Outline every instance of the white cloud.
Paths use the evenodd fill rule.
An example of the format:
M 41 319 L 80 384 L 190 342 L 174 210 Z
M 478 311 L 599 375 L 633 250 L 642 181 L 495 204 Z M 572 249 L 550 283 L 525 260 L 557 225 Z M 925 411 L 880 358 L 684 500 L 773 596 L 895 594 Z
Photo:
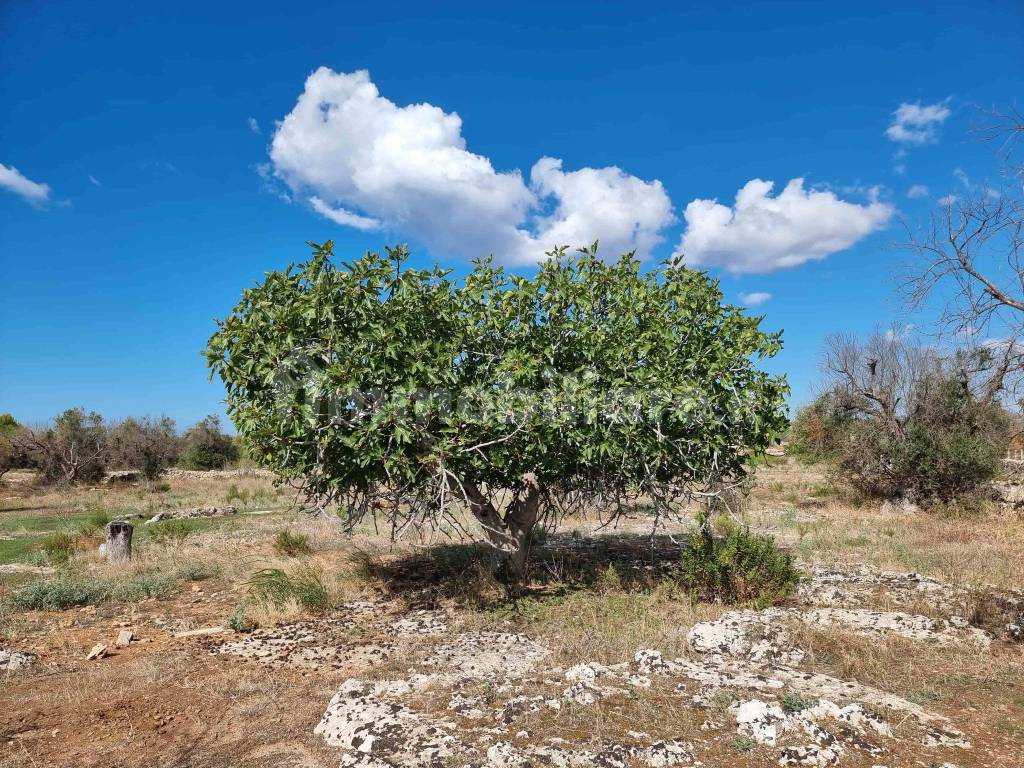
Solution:
M 643 257 L 662 239 L 662 230 L 675 221 L 670 199 L 659 181 L 645 181 L 612 167 L 564 171 L 560 160 L 543 156 L 532 168 L 528 185 L 519 170 L 497 171 L 488 158 L 467 150 L 460 117 L 427 103 L 399 106 L 381 95 L 366 71 L 339 74 L 323 66 L 310 76 L 293 110 L 279 123 L 270 148 L 274 174 L 321 214 L 338 223 L 362 228 L 379 227 L 407 233 L 441 255 L 476 257 L 493 253 L 500 261 L 525 263 L 536 261 L 555 245 L 583 245 L 599 239 L 605 254 L 614 255 L 636 248 Z
M 261 130 L 258 122 L 255 117 L 249 116 L 247 122 L 249 127 L 252 132 L 256 134 L 260 134 Z
M 967 191 L 973 190 L 973 186 L 967 173 L 959 167 L 953 170 L 953 175 Z
M 894 142 L 915 145 L 935 142 L 937 129 L 952 113 L 946 102 L 931 104 L 918 103 L 901 103 L 893 114 L 893 120 L 886 130 L 886 136 Z
M 342 208 L 333 208 L 325 203 L 319 197 L 313 196 L 308 199 L 310 204 L 314 210 L 330 220 L 342 226 L 347 226 L 366 231 L 379 229 L 381 225 L 378 220 L 358 215 Z
M 894 212 L 893 207 L 872 198 L 866 205 L 843 201 L 829 190 L 804 190 L 802 177 L 790 181 L 776 197 L 769 196 L 775 183 L 758 179 L 751 180 L 738 191 L 734 206 L 728 207 L 714 200 L 696 199 L 687 205 L 684 215 L 687 226 L 675 254 L 693 266 L 720 266 L 734 273 L 762 273 L 823 259 L 833 253 L 849 248 L 864 237 L 886 225 Z
M 37 206 L 42 206 L 49 202 L 50 188 L 47 184 L 35 182 L 22 175 L 16 168 L 0 163 L 0 186 L 20 196 L 28 202 Z
M 949 207 L 956 203 L 959 199 L 958 195 L 949 194 L 940 198 L 936 201 L 939 206 L 944 207 Z
M 102 183 L 92 175 L 88 175 L 88 179 L 93 185 L 98 187 L 102 187 Z
M 767 292 L 752 292 L 750 293 L 740 293 L 740 299 L 744 305 L 752 308 L 764 304 L 772 298 L 772 294 Z
M 918 199 L 926 197 L 929 195 L 929 188 L 925 185 L 918 184 L 911 186 L 907 193 L 907 196 L 912 199 Z

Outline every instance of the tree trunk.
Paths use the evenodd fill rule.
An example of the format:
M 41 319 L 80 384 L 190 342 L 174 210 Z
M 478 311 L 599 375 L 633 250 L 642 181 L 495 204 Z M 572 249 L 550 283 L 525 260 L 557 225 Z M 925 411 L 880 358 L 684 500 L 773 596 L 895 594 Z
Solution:
M 109 562 L 125 562 L 131 560 L 132 554 L 132 547 L 133 525 L 125 521 L 111 521 L 106 528 L 106 539 L 101 549 Z
M 508 584 L 518 587 L 525 583 L 528 573 L 529 552 L 532 532 L 540 513 L 541 487 L 535 476 L 531 473 L 523 477 L 524 490 L 513 501 L 503 517 L 488 498 L 472 483 L 464 483 L 471 510 L 485 531 L 489 543 L 497 552 L 502 574 Z

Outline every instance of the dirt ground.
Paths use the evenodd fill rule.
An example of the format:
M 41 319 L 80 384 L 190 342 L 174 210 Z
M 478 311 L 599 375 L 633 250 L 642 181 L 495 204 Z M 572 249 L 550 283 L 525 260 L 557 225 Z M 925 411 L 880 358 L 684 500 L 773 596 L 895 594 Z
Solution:
M 400 701 L 433 717 L 455 718 L 459 739 L 482 738 L 480 727 L 447 702 L 464 694 L 497 706 L 517 692 L 568 703 L 526 711 L 492 746 L 525 755 L 535 745 L 572 743 L 599 753 L 601 745 L 673 736 L 686 742 L 695 754 L 679 763 L 649 761 L 638 752 L 623 757 L 623 765 L 779 766 L 779 746 L 749 738 L 730 724 L 747 692 L 695 710 L 690 700 L 705 690 L 667 667 L 650 672 L 650 687 L 622 682 L 645 671 L 622 666 L 642 649 L 657 649 L 666 659 L 697 660 L 689 630 L 729 616 L 726 605 L 694 603 L 670 583 L 677 552 L 671 537 L 650 538 L 641 519 L 595 533 L 598 520 L 575 520 L 541 543 L 528 596 L 509 601 L 488 577 L 475 547 L 390 545 L 368 528 L 347 539 L 330 520 L 312 520 L 290 508 L 291 497 L 261 475 L 174 476 L 158 487 L 105 488 L 64 493 L 40 492 L 19 481 L 0 488 L 0 529 L 10 561 L 28 566 L 0 574 L 0 646 L 35 655 L 30 669 L 0 673 L 0 766 L 261 766 L 282 768 L 379 764 L 340 762 L 349 752 L 314 732 L 339 686 L 351 678 L 371 684 L 432 671 L 431 658 L 446 644 L 496 631 L 543 646 L 544 661 L 517 681 L 484 676 L 445 677 Z M 985 644 L 918 642 L 897 635 L 800 623 L 814 601 L 792 602 L 794 614 L 770 630 L 784 632 L 783 652 L 800 652 L 802 669 L 896 696 L 956 727 L 971 747 L 922 746 L 923 724 L 907 714 L 887 718 L 894 731 L 880 754 L 845 748 L 840 766 L 1024 766 L 1024 646 L 1005 634 L 1005 616 L 992 602 L 1024 586 L 1024 520 L 992 510 L 973 516 L 881 512 L 877 504 L 854 505 L 818 470 L 782 460 L 761 469 L 743 516 L 753 528 L 776 536 L 823 585 L 833 577 L 813 566 L 846 568 L 848 573 L 918 572 L 942 585 L 942 602 L 925 589 L 908 596 L 868 580 L 836 582 L 855 591 L 857 610 L 899 611 L 944 621 L 960 614 L 992 636 Z M 72 530 L 98 508 L 122 517 L 231 502 L 238 514 L 203 522 L 174 537 L 156 537 L 139 516 L 135 559 L 130 566 L 107 566 L 96 553 L 96 532 L 81 535 L 71 559 L 53 572 L 39 548 L 53 530 Z M 88 604 L 56 610 L 11 608 L 10 597 L 34 582 L 63 578 L 131 586 Z M 267 569 L 316 574 L 329 606 L 292 600 L 271 606 L 253 599 L 254 575 Z M 595 701 L 585 705 L 561 696 L 575 664 L 619 666 L 583 686 Z M 271 638 L 283 627 L 317 635 L 300 648 L 281 640 L 268 658 L 247 654 L 246 638 Z M 539 753 L 524 763 L 482 749 L 490 762 L 443 756 L 422 765 L 546 764 Z M 305 537 L 306 551 L 287 554 L 273 543 L 283 529 Z M 114 647 L 123 628 L 136 636 L 126 648 Z M 108 647 L 101 659 L 86 658 L 98 643 Z M 389 746 L 388 760 L 401 765 L 401 749 Z M 707 656 L 720 669 L 733 660 Z

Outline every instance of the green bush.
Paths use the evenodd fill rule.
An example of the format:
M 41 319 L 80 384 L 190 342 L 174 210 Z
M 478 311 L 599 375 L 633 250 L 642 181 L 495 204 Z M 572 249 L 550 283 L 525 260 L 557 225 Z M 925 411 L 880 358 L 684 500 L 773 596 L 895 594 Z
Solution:
M 204 563 L 189 563 L 178 568 L 174 574 L 174 578 L 183 581 L 194 582 L 203 581 L 220 575 L 221 569 L 217 566 Z
M 247 584 L 250 596 L 256 601 L 281 607 L 293 599 L 309 611 L 324 612 L 332 607 L 330 596 L 319 570 L 311 567 L 305 567 L 291 575 L 280 569 L 266 569 L 259 571 L 251 577 Z
M 744 528 L 736 528 L 720 539 L 706 531 L 693 535 L 683 549 L 678 574 L 680 585 L 703 600 L 755 605 L 761 607 L 778 603 L 791 594 L 799 582 L 800 574 L 794 565 L 791 555 L 781 550 L 770 537 L 754 534 Z
M 238 459 L 238 448 L 233 438 L 222 431 L 220 420 L 216 415 L 211 415 L 194 426 L 186 434 L 183 441 L 184 445 L 179 462 L 184 469 L 197 470 L 210 470 L 221 469 Z
M 820 396 L 812 403 L 799 409 L 787 432 L 786 441 L 786 454 L 805 462 L 814 463 L 835 458 L 842 449 L 847 430 L 853 421 L 851 413 L 844 405 L 844 400 L 840 393 L 833 391 Z
M 150 527 L 149 535 L 153 542 L 164 544 L 171 543 L 179 543 L 200 529 L 200 523 L 194 520 L 184 519 L 170 519 L 155 523 Z
M 78 531 L 83 536 L 91 536 L 103 530 L 112 519 L 109 513 L 104 509 L 97 507 L 93 507 L 89 511 L 84 519 L 79 525 Z
M 77 533 L 66 531 L 57 531 L 46 536 L 40 541 L 39 545 L 51 565 L 62 565 L 67 563 L 75 553 L 79 537 Z
M 227 621 L 227 626 L 231 629 L 236 632 L 242 633 L 250 631 L 254 628 L 254 623 L 247 617 L 245 603 L 240 603 L 229 617 Z
M 311 549 L 307 535 L 292 532 L 288 530 L 283 530 L 278 533 L 274 540 L 274 548 L 277 553 L 284 556 L 293 557 L 310 553 Z
M 54 580 L 33 582 L 17 589 L 8 597 L 8 604 L 13 608 L 19 610 L 60 610 L 72 607 L 99 603 L 107 599 L 110 594 L 109 584 L 100 581 L 72 578 L 61 578 Z
M 886 429 L 871 419 L 861 419 L 848 428 L 844 448 L 837 462 L 838 473 L 857 491 L 866 495 L 881 498 L 901 497 L 929 504 L 949 502 L 970 493 L 1000 473 L 1010 430 L 1009 415 L 996 403 L 979 403 L 955 380 L 941 379 L 920 387 L 911 406 L 911 415 L 900 429 Z

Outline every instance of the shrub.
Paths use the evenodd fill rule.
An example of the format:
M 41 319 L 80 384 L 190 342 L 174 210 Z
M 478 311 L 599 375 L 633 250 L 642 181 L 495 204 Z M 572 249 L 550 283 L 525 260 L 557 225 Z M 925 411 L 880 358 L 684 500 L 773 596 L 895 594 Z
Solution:
M 100 603 L 110 595 L 109 586 L 104 582 L 82 579 L 62 578 L 54 580 L 33 582 L 14 591 L 7 600 L 10 606 L 19 610 L 60 610 L 72 607 Z
M 179 543 L 200 529 L 200 525 L 196 520 L 180 519 L 170 519 L 155 523 L 150 528 L 149 533 L 150 537 L 154 542 L 163 544 L 168 543 Z
M 251 631 L 255 626 L 253 621 L 247 617 L 245 603 L 240 603 L 229 617 L 227 621 L 228 627 L 236 632 L 242 633 Z
M 25 451 L 32 465 L 38 468 L 42 480 L 51 483 L 65 483 L 96 482 L 104 476 L 107 442 L 107 432 L 101 416 L 95 413 L 87 413 L 82 407 L 66 411 L 55 418 L 52 426 L 48 428 L 25 430 L 18 436 L 18 441 Z
M 844 405 L 843 399 L 835 392 L 829 392 L 820 396 L 812 403 L 799 409 L 789 428 L 787 435 L 786 453 L 800 460 L 811 463 L 835 458 L 842 449 L 846 432 L 852 421 L 852 416 Z
M 191 582 L 203 581 L 220 575 L 221 569 L 217 566 L 204 563 L 189 563 L 178 568 L 175 572 L 174 577 L 179 580 Z
M 28 457 L 19 438 L 22 428 L 11 414 L 0 414 L 0 478 L 10 470 L 22 468 L 28 465 Z
M 822 444 L 829 446 L 838 476 L 857 492 L 869 497 L 896 498 L 933 505 L 968 495 L 1000 472 L 1012 422 L 999 400 L 1007 370 L 990 348 L 963 349 L 944 356 L 931 347 L 905 341 L 899 334 L 877 334 L 863 344 L 847 336 L 832 337 L 828 343 L 825 366 L 835 386 L 829 400 L 819 400 L 815 407 L 822 412 L 844 414 L 824 421 Z M 810 433 L 805 424 L 797 433 Z
M 112 519 L 108 512 L 101 508 L 97 507 L 93 507 L 88 512 L 85 518 L 79 525 L 78 531 L 81 536 L 91 536 L 103 529 Z
M 315 612 L 325 612 L 333 606 L 328 590 L 318 569 L 311 567 L 303 567 L 292 576 L 280 569 L 266 569 L 259 571 L 251 577 L 247 584 L 250 596 L 258 602 L 283 607 L 293 600 L 306 609 Z
M 66 564 L 74 554 L 79 538 L 78 534 L 67 531 L 58 531 L 44 537 L 39 544 L 49 563 L 56 566 Z
M 289 557 L 295 557 L 312 552 L 307 535 L 292 532 L 288 530 L 283 530 L 278 533 L 274 540 L 274 548 L 277 553 Z
M 210 415 L 189 430 L 184 438 L 180 462 L 184 468 L 194 470 L 208 470 L 221 469 L 238 459 L 237 445 L 231 436 L 223 433 L 219 417 L 215 415 Z
M 737 528 L 722 538 L 713 537 L 707 529 L 691 537 L 683 549 L 678 575 L 680 585 L 704 600 L 716 600 L 728 603 L 750 604 L 760 607 L 778 603 L 792 593 L 800 578 L 791 555 L 781 550 L 770 537 L 753 534 L 746 528 Z
M 147 479 L 155 479 L 178 459 L 181 451 L 181 442 L 173 419 L 165 417 L 156 422 L 148 418 L 140 419 L 128 418 L 118 424 L 109 431 L 108 464 L 116 469 L 136 469 Z

